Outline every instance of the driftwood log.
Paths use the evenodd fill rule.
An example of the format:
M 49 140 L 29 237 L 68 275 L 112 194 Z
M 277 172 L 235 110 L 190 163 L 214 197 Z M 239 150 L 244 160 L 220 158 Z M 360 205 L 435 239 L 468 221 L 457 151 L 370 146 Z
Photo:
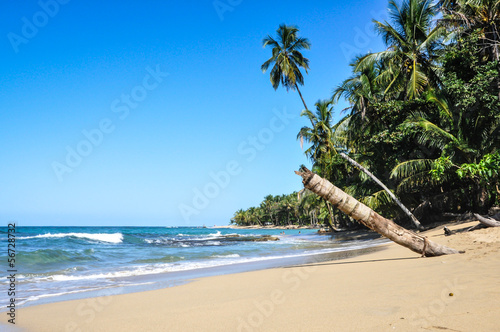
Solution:
M 480 223 L 485 225 L 488 227 L 500 227 L 500 221 L 492 218 L 486 217 L 484 217 L 478 214 L 474 214 L 474 215 Z
M 294 173 L 302 177 L 304 187 L 324 198 L 337 208 L 357 221 L 387 238 L 415 252 L 428 257 L 459 253 L 459 251 L 436 243 L 429 240 L 425 237 L 406 229 L 383 217 L 365 205 L 332 184 L 327 180 L 322 178 L 304 167 L 299 171 Z
M 469 232 L 472 231 L 479 229 L 487 228 L 489 227 L 482 223 L 480 223 L 466 230 Z

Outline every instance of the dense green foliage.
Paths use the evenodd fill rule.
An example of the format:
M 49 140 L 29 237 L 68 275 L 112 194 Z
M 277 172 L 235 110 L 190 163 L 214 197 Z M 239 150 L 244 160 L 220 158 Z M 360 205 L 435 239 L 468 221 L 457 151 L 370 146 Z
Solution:
M 313 170 L 386 217 L 405 222 L 405 217 L 384 191 L 363 173 L 346 163 L 337 153 L 344 152 L 368 169 L 396 194 L 416 214 L 425 207 L 433 209 L 420 213 L 419 217 L 446 212 L 484 212 L 493 205 L 500 203 L 500 85 L 499 60 L 500 40 L 498 31 L 500 20 L 500 1 L 475 0 L 445 1 L 404 0 L 400 3 L 390 0 L 390 22 L 373 22 L 387 46 L 385 51 L 363 55 L 352 60 L 352 75 L 335 88 L 331 100 L 317 102 L 315 113 L 306 109 L 302 114 L 310 120 L 311 127 L 303 127 L 297 137 L 308 144 L 305 153 L 313 164 Z M 347 227 L 351 225 L 349 218 L 329 209 L 327 203 L 306 192 L 278 197 L 268 196 L 259 208 L 238 211 L 231 222 L 241 225 L 271 223 L 277 225 L 332 222 L 338 226 Z M 337 123 L 332 123 L 334 105 L 340 98 L 344 98 L 352 105 Z
M 322 225 L 329 217 L 329 213 L 324 201 L 312 193 L 306 191 L 299 193 L 295 192 L 289 195 L 274 196 L 270 195 L 266 196 L 263 202 L 257 207 L 252 207 L 246 210 L 239 209 L 231 220 L 233 224 L 242 225 L 253 225 L 264 226 L 268 225 L 279 226 L 283 226 L 296 225 L 300 226 L 309 225 Z

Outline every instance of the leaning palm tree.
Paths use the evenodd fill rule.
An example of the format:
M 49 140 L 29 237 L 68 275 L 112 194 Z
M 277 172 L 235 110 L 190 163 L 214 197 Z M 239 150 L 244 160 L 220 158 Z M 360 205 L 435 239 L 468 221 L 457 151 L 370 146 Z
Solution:
M 312 128 L 304 127 L 301 129 L 297 137 L 301 139 L 303 137 L 313 145 L 304 152 L 311 159 L 324 175 L 326 175 L 327 166 L 331 161 L 333 156 L 337 154 L 352 165 L 363 172 L 381 187 L 387 194 L 405 213 L 412 221 L 417 228 L 422 229 L 422 226 L 418 220 L 386 186 L 374 175 L 368 170 L 350 157 L 346 153 L 342 152 L 340 147 L 334 145 L 334 141 L 332 135 L 332 126 L 331 124 L 333 112 L 330 101 L 318 101 L 316 104 L 316 115 L 308 110 L 303 111 L 301 115 L 308 117 L 313 125 Z M 327 202 L 327 206 L 329 209 L 331 220 L 332 218 L 332 213 Z M 335 229 L 330 222 L 330 228 Z
M 406 99 L 413 99 L 419 97 L 427 86 L 435 87 L 439 85 L 439 80 L 436 72 L 437 68 L 435 64 L 441 45 L 444 29 L 440 27 L 433 27 L 432 22 L 437 12 L 436 7 L 431 0 L 404 0 L 400 6 L 393 0 L 389 0 L 389 10 L 392 23 L 374 21 L 377 30 L 388 47 L 385 51 L 367 54 L 359 60 L 358 70 L 372 66 L 377 63 L 383 63 L 385 70 L 378 76 L 379 84 L 385 86 L 385 94 L 392 94 L 403 93 Z
M 327 180 L 311 172 L 307 168 L 303 167 L 300 172 L 294 172 L 303 178 L 304 187 L 329 201 L 332 205 L 362 224 L 397 243 L 425 256 L 436 256 L 459 253 L 459 251 L 436 243 L 429 240 L 425 237 L 410 231 L 381 216 L 363 204 L 336 187 Z
M 309 60 L 302 55 L 301 50 L 306 49 L 310 49 L 311 45 L 307 38 L 298 37 L 298 28 L 294 26 L 288 26 L 282 23 L 277 30 L 277 39 L 269 36 L 263 39 L 263 47 L 272 46 L 272 55 L 261 67 L 262 71 L 266 72 L 270 65 L 275 63 L 270 73 L 270 78 L 272 85 L 275 90 L 282 84 L 287 90 L 297 90 L 306 110 L 308 109 L 306 104 L 300 91 L 299 86 L 304 84 L 304 78 L 301 71 L 302 67 L 307 74 L 309 67 Z

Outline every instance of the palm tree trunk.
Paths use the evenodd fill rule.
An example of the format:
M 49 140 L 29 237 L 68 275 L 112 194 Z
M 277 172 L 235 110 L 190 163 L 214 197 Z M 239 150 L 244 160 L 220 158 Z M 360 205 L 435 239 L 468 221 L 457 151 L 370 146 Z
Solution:
M 329 227 L 332 232 L 339 232 L 340 230 L 336 228 L 335 227 L 333 224 L 333 213 L 329 202 L 325 198 L 325 202 L 328 208 L 329 214 L 328 223 Z
M 300 90 L 297 84 L 295 84 L 295 86 L 298 92 L 301 99 L 306 110 L 308 110 L 308 108 L 304 100 Z
M 493 31 L 491 31 L 494 43 L 492 46 L 493 52 L 494 60 L 498 61 L 496 62 L 500 61 L 499 50 L 499 41 L 498 31 L 497 31 L 495 26 L 492 26 L 491 29 Z M 496 81 L 497 81 L 498 96 L 500 100 L 500 78 L 497 77 Z
M 383 217 L 341 190 L 328 181 L 313 173 L 303 166 L 302 171 L 295 173 L 303 178 L 304 187 L 326 199 L 333 205 L 354 219 L 371 229 L 397 243 L 413 251 L 428 257 L 459 253 L 459 251 L 433 242 L 424 237 L 406 229 Z
M 499 62 L 499 49 L 498 51 L 499 46 L 498 45 L 494 45 L 495 57 L 498 64 Z M 497 78 L 497 89 L 499 100 L 500 98 L 500 79 L 498 76 Z M 497 44 L 497 41 L 495 37 L 495 41 Z
M 381 181 L 365 168 L 344 153 L 340 153 L 341 157 L 346 160 L 354 166 L 362 171 L 366 174 L 375 182 L 386 191 L 386 192 L 393 200 L 405 213 L 412 221 L 417 228 L 418 229 L 423 229 L 423 228 L 419 221 L 402 203 Z
M 307 109 L 308 111 L 308 108 L 306 104 L 299 88 L 297 84 L 295 84 L 295 86 L 297 90 L 302 101 L 306 111 Z M 312 126 L 312 128 L 314 128 L 314 124 L 312 120 L 313 119 L 310 119 Z

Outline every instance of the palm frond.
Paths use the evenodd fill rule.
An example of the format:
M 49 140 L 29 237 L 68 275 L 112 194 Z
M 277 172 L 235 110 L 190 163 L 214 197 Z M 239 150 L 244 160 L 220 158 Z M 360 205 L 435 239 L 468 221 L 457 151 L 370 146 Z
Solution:
M 449 143 L 453 143 L 457 146 L 460 144 L 457 138 L 442 128 L 426 119 L 420 116 L 416 116 L 409 119 L 404 125 L 415 125 L 423 129 L 418 138 L 420 144 L 428 145 L 430 147 L 437 147 L 443 149 Z
M 431 159 L 413 159 L 415 160 L 410 160 L 402 162 L 395 166 L 391 172 L 390 177 L 394 179 L 399 180 L 411 177 L 417 174 L 422 173 L 429 172 L 435 160 Z
M 363 197 L 360 199 L 360 203 L 361 202 L 369 207 L 374 210 L 379 210 L 382 206 L 392 204 L 392 200 L 390 196 L 388 195 L 386 191 L 382 190 L 379 191 L 374 193 L 368 196 Z

